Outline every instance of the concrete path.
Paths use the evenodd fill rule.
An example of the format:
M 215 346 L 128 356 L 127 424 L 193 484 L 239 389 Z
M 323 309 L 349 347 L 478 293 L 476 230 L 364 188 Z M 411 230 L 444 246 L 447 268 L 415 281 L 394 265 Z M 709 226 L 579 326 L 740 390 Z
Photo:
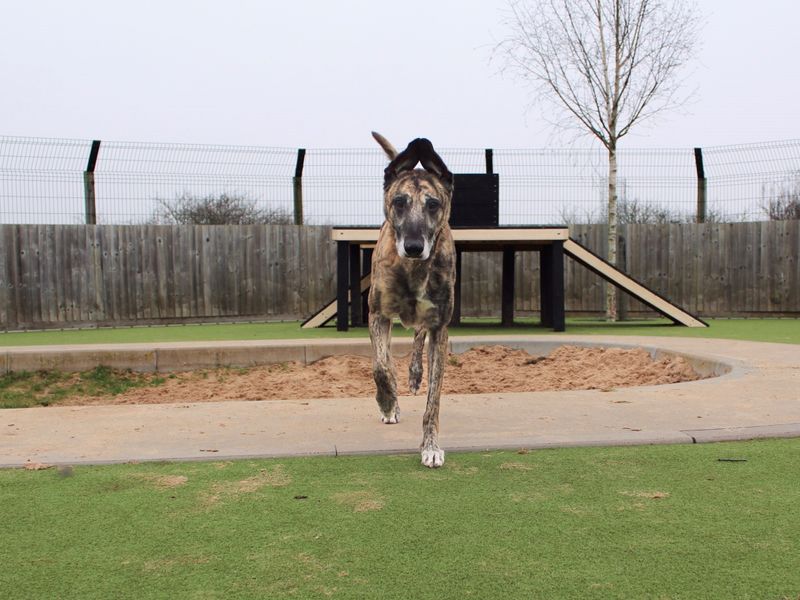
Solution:
M 476 344 L 501 342 L 513 346 L 540 349 L 567 343 L 591 345 L 640 346 L 688 355 L 698 369 L 730 371 L 721 377 L 691 383 L 621 389 L 608 392 L 590 391 L 443 396 L 440 440 L 446 451 L 567 446 L 702 442 L 770 437 L 800 436 L 800 346 L 705 339 L 550 335 L 528 336 L 450 338 L 456 352 Z M 423 397 L 402 397 L 400 424 L 381 425 L 373 398 L 313 399 L 302 401 L 267 401 L 15 409 L 0 410 L 0 467 L 22 466 L 27 463 L 70 464 L 162 460 L 191 460 L 281 456 L 416 452 L 421 438 Z M 275 343 L 154 344 L 141 350 L 155 355 L 166 347 L 174 356 L 203 347 L 219 360 L 220 347 L 250 363 L 255 361 L 260 348 L 283 357 L 298 355 L 310 360 L 332 351 L 369 353 L 369 342 L 350 340 L 339 342 L 301 340 L 284 343 L 284 352 Z M 3 348 L 7 369 L 19 353 L 50 357 L 67 352 L 74 361 L 77 352 L 87 352 L 97 360 L 131 351 L 131 345 L 72 348 Z

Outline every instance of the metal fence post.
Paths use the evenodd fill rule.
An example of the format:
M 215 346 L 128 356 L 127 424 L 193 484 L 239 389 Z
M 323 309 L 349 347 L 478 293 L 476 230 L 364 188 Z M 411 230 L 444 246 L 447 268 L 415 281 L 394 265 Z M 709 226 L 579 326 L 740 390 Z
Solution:
M 696 223 L 705 223 L 707 214 L 707 180 L 705 175 L 702 152 L 702 148 L 696 147 L 694 150 L 697 178 L 697 204 Z
M 303 148 L 298 149 L 298 150 L 295 174 L 293 180 L 294 214 L 294 225 L 303 225 L 303 209 L 302 186 L 302 175 L 306 150 Z
M 93 140 L 87 165 L 84 175 L 85 215 L 85 225 L 96 225 L 96 202 L 94 173 L 98 156 L 101 140 Z
M 489 174 L 494 174 L 493 163 L 493 150 L 490 148 L 485 149 L 485 153 L 486 173 Z

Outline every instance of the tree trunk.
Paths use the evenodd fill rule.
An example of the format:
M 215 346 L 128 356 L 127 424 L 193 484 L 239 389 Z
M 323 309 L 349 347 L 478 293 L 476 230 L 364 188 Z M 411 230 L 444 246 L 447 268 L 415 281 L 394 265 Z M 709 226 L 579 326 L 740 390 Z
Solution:
M 615 146 L 611 145 L 608 150 L 608 240 L 607 261 L 613 265 L 617 264 L 617 252 L 618 238 L 617 227 L 618 223 L 617 202 L 617 159 Z M 610 283 L 606 283 L 606 321 L 618 321 L 617 298 L 617 287 Z

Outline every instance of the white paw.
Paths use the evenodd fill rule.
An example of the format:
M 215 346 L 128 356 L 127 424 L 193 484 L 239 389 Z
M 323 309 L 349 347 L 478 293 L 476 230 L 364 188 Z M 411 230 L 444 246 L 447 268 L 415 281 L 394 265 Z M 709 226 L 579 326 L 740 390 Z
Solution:
M 434 447 L 423 449 L 421 453 L 421 461 L 423 465 L 432 468 L 437 468 L 443 466 L 445 459 L 445 452 L 438 447 Z
M 381 422 L 384 424 L 397 424 L 399 421 L 399 409 L 398 409 L 388 416 L 384 415 L 381 416 Z

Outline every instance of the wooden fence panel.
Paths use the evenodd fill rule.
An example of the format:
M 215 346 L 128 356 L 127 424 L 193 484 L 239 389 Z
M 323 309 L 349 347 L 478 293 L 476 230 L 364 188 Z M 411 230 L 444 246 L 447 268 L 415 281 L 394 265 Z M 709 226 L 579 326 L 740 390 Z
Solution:
M 333 295 L 335 287 L 335 251 L 328 228 L 284 226 L 96 226 L 0 225 L 0 329 L 13 329 L 70 326 L 82 324 L 131 324 L 231 318 L 297 318 L 312 312 Z
M 190 320 L 303 318 L 334 297 L 335 288 L 335 247 L 328 228 L 286 225 L 246 226 L 158 226 L 0 225 L 0 329 L 44 328 L 92 324 L 160 323 Z M 769 314 L 800 315 L 800 220 L 784 222 L 629 225 L 621 228 L 620 264 L 631 276 L 693 313 L 708 317 Z M 463 254 L 462 315 L 499 317 L 502 256 L 499 252 Z M 565 260 L 566 308 L 572 314 L 603 314 L 605 283 L 597 276 L 569 259 Z M 539 255 L 535 252 L 519 252 L 516 259 L 515 310 L 522 314 L 539 311 Z M 571 226 L 571 236 L 601 256 L 606 256 L 606 226 Z M 630 316 L 653 314 L 647 307 L 631 299 L 620 303 Z
M 565 294 L 566 310 L 571 313 L 602 312 L 605 300 L 605 283 L 603 279 L 577 263 L 567 258 L 565 276 Z M 607 258 L 607 227 L 600 225 L 595 226 L 587 225 L 575 225 L 570 227 L 570 236 L 596 254 L 604 258 Z

